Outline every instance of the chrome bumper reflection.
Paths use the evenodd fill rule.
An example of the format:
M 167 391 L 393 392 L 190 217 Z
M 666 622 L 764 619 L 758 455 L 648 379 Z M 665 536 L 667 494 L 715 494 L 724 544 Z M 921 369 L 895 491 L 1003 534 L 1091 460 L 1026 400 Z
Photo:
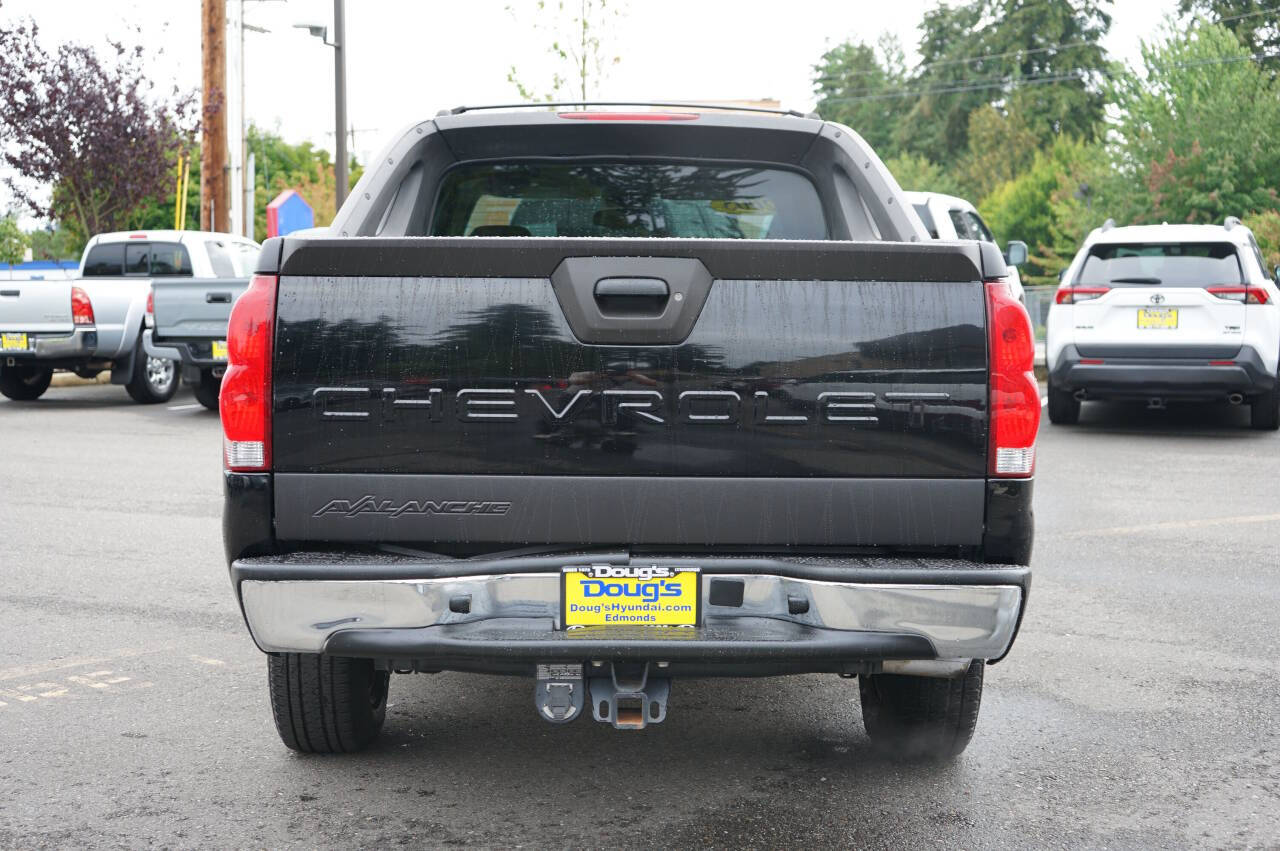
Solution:
M 144 349 L 147 355 L 154 358 L 165 359 L 183 361 L 182 352 L 175 348 L 156 345 L 153 339 L 153 329 L 146 329 L 143 334 L 143 341 Z
M 96 351 L 98 339 L 96 329 L 79 327 L 70 334 L 55 336 L 36 334 L 31 335 L 32 350 L 25 352 L 10 353 L 19 357 L 23 356 L 49 360 L 86 357 L 92 356 Z
M 560 620 L 559 574 L 539 573 L 419 580 L 328 581 L 324 580 L 242 581 L 241 594 L 248 625 L 257 644 L 267 652 L 320 652 L 329 636 L 343 629 L 412 628 L 507 617 L 546 618 L 549 629 Z M 1013 637 L 1022 601 L 1021 588 L 1008 585 L 914 585 L 822 582 L 771 575 L 714 575 L 715 579 L 740 580 L 745 584 L 741 607 L 710 605 L 709 582 L 703 580 L 703 619 L 745 616 L 778 618 L 814 627 L 921 635 L 931 642 L 938 659 L 991 659 L 1003 656 Z M 799 595 L 809 599 L 809 610 L 802 614 L 788 614 L 788 597 Z M 470 597 L 469 612 L 451 612 L 450 603 Z

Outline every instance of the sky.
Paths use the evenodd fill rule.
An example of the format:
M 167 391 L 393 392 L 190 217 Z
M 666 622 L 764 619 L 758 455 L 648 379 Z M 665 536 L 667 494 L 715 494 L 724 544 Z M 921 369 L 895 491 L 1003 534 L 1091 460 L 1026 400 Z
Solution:
M 782 3 L 753 0 L 623 0 L 624 12 L 601 33 L 608 56 L 619 56 L 600 89 L 600 100 L 779 99 L 785 108 L 813 108 L 812 67 L 826 50 L 850 38 L 874 42 L 884 31 L 897 35 L 912 61 L 922 12 L 939 4 L 931 0 L 788 0 Z M 547 53 L 548 35 L 536 28 L 536 0 L 347 0 L 348 121 L 355 129 L 354 155 L 366 162 L 405 125 L 458 104 L 509 103 L 519 99 L 506 74 L 513 65 L 529 86 L 545 89 L 556 66 Z M 289 142 L 309 141 L 333 150 L 333 53 L 295 23 L 332 24 L 332 0 L 244 0 L 245 22 L 270 31 L 245 33 L 245 97 L 248 121 L 278 132 Z M 0 20 L 31 16 L 38 22 L 47 47 L 66 40 L 102 45 L 107 38 L 140 41 L 159 53 L 150 66 L 157 82 L 193 89 L 200 85 L 199 0 L 0 0 Z M 1116 0 L 1107 47 L 1116 59 L 1137 60 L 1141 38 L 1151 38 L 1161 18 L 1177 6 L 1176 0 Z M 229 64 L 237 65 L 238 36 L 228 38 Z M 238 16 L 241 0 L 226 0 L 230 17 Z M 7 190 L 0 188 L 0 211 L 12 205 Z

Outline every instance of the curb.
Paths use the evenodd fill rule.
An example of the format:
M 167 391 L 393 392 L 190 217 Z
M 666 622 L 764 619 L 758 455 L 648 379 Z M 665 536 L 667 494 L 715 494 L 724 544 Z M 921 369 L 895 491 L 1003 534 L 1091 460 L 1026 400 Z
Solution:
M 92 379 L 84 379 L 72 372 L 55 372 L 51 381 L 51 387 L 73 387 L 109 384 L 111 379 L 111 370 L 105 370 Z

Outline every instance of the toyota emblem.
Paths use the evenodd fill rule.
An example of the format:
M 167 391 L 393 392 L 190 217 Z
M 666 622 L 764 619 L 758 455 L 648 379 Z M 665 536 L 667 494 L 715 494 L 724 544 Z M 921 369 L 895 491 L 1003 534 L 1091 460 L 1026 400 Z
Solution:
M 1153 294 L 1150 298 L 1150 303 L 1157 305 L 1161 304 L 1165 301 L 1165 297 L 1160 294 Z

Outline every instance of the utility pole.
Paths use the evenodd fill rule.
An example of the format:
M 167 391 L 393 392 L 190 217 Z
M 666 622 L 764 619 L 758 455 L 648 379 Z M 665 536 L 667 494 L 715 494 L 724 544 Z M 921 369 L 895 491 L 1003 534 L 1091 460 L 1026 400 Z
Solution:
M 227 170 L 226 81 L 226 21 L 225 0 L 202 0 L 202 106 L 201 229 L 222 232 L 230 232 L 230 224 Z
M 348 174 L 345 51 L 345 25 L 344 0 L 334 0 L 335 98 L 335 210 L 341 209 L 348 193 Z

